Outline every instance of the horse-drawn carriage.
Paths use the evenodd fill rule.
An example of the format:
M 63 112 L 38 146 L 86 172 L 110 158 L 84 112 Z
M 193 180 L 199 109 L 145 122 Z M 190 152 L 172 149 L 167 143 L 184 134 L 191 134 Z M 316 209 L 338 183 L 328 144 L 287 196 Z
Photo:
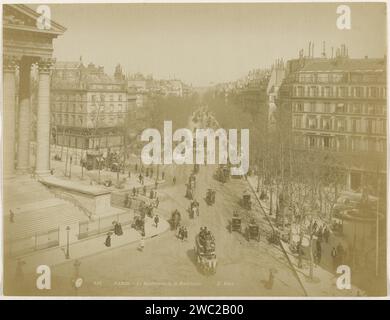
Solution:
M 133 221 L 131 226 L 136 230 L 141 232 L 143 235 L 145 232 L 145 216 L 141 214 L 136 214 L 134 217 Z
M 229 166 L 223 165 L 221 166 L 219 166 L 215 174 L 216 181 L 217 180 L 221 182 L 224 183 L 228 181 L 230 177 L 230 171 L 228 167 Z
M 208 205 L 211 205 L 215 203 L 215 199 L 216 191 L 212 189 L 208 189 L 207 193 L 206 194 L 206 201 Z
M 179 227 L 181 219 L 181 215 L 179 211 L 176 208 L 176 210 L 172 212 L 171 217 L 169 220 L 169 223 L 171 227 L 171 230 L 177 230 L 178 226 Z
M 213 236 L 210 231 L 208 231 L 204 228 L 202 228 L 199 234 L 195 238 L 195 247 L 194 249 L 197 261 L 199 267 L 203 273 L 208 275 L 215 274 L 216 270 L 217 260 L 215 250 L 215 240 Z
M 245 234 L 247 241 L 250 241 L 251 239 L 256 240 L 259 242 L 260 240 L 260 227 L 256 221 L 252 218 L 250 222 L 246 228 Z
M 233 214 L 233 216 L 229 226 L 230 232 L 236 231 L 241 233 L 242 231 L 242 221 L 240 216 L 236 210 Z
M 249 191 L 246 190 L 243 195 L 241 201 L 241 206 L 246 209 L 249 210 L 253 209 L 252 208 L 252 205 L 251 196 L 249 192 Z
M 143 214 L 149 217 L 151 217 L 153 216 L 153 212 L 154 206 L 152 202 L 148 202 L 142 201 L 140 204 L 139 209 Z

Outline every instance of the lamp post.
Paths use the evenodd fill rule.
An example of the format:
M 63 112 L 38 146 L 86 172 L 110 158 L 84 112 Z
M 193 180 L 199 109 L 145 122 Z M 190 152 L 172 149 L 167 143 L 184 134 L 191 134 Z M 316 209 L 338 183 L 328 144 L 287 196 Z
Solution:
M 70 258 L 69 251 L 69 237 L 70 227 L 68 226 L 66 227 L 67 235 L 67 240 L 66 255 L 66 259 L 69 259 Z
M 71 179 L 71 175 L 72 171 L 71 168 L 72 170 L 72 155 L 70 156 L 69 169 L 69 179 Z

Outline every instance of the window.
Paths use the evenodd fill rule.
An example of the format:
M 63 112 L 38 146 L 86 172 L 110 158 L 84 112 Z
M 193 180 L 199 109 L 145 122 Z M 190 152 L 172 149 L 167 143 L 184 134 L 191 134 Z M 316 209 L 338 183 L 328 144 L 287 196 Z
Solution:
M 295 106 L 294 111 L 297 112 L 302 112 L 304 111 L 303 104 L 301 103 L 296 103 Z
M 351 119 L 351 132 L 355 133 L 360 132 L 361 128 L 361 121 L 362 120 L 358 119 L 353 118 L 355 119 Z
M 295 116 L 294 119 L 294 128 L 302 128 L 302 116 Z
M 361 138 L 359 137 L 352 137 L 351 142 L 351 150 L 354 151 L 360 151 L 361 149 Z
M 324 106 L 324 113 L 331 113 L 331 107 L 330 103 L 325 103 Z
M 353 92 L 353 96 L 356 97 L 363 97 L 363 88 L 361 87 L 353 87 L 352 92 Z
M 346 138 L 342 136 L 341 136 L 337 138 L 337 140 L 338 146 L 337 144 L 338 151 L 346 151 Z
M 323 83 L 327 83 L 329 80 L 328 74 L 326 73 L 319 73 L 317 76 L 317 81 Z
M 347 113 L 347 105 L 342 103 L 340 103 L 336 105 L 336 113 Z
M 339 87 L 338 92 L 338 96 L 341 97 L 347 97 L 348 95 L 348 88 L 346 87 Z
M 316 140 L 314 136 L 310 136 L 309 139 L 309 146 L 310 148 L 314 148 L 316 145 Z
M 313 102 L 311 102 L 310 105 L 310 112 L 315 113 L 316 111 L 316 104 Z
M 329 149 L 330 147 L 330 137 L 324 137 L 323 140 L 323 144 L 324 148 Z
M 367 119 L 367 133 L 370 134 L 375 133 L 375 119 Z
M 345 119 L 337 119 L 336 122 L 336 130 L 342 132 L 346 131 L 345 130 Z
M 378 122 L 378 124 L 377 133 L 382 134 L 386 134 L 386 120 L 384 119 L 380 119 Z
M 375 107 L 375 114 L 379 115 L 383 115 L 384 114 L 383 110 L 383 106 L 377 105 Z
M 122 101 L 122 95 L 119 95 L 118 98 L 119 101 Z
M 377 97 L 379 92 L 377 91 L 379 91 L 377 87 L 371 87 L 369 91 L 370 93 L 370 97 L 374 98 Z
M 368 148 L 367 148 L 369 152 L 375 152 L 376 150 L 376 139 L 374 138 L 368 138 L 367 142 L 368 144 Z
M 318 93 L 318 88 L 315 86 L 311 86 L 309 89 L 309 96 L 313 97 L 317 97 Z
M 313 117 L 311 117 L 308 119 L 308 123 L 309 129 L 316 129 L 317 127 L 317 119 Z
M 371 104 L 367 106 L 367 113 L 372 115 L 375 114 L 375 106 Z
M 322 119 L 322 129 L 325 130 L 331 130 L 331 119 L 327 118 L 323 118 L 325 119 Z
M 354 104 L 353 107 L 353 113 L 357 114 L 361 114 L 362 112 L 362 105 L 360 104 Z

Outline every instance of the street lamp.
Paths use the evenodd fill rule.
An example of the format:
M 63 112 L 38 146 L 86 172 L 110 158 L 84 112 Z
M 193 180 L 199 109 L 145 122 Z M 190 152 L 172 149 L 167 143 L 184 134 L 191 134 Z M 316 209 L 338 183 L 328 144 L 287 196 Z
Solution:
M 67 235 L 67 240 L 66 255 L 66 259 L 69 259 L 70 258 L 69 251 L 69 237 L 70 227 L 68 226 L 66 227 Z
M 71 171 L 72 165 L 72 154 L 70 157 L 69 172 L 69 179 L 71 179 L 71 175 L 72 169 Z

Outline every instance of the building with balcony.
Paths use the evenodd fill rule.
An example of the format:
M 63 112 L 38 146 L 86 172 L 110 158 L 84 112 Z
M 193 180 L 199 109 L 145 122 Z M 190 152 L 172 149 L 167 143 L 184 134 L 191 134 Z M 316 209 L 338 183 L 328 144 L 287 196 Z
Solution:
M 113 79 L 104 73 L 104 68 L 90 64 L 85 67 L 80 59 L 80 62 L 57 62 L 53 68 L 51 88 L 52 143 L 58 146 L 87 150 L 91 149 L 110 150 L 118 150 L 123 144 L 126 119 L 128 112 L 127 88 L 125 82 L 117 79 Z
M 386 58 L 368 58 L 358 59 L 349 57 L 346 47 L 342 45 L 334 58 L 325 58 L 303 57 L 302 51 L 298 59 L 290 60 L 287 64 L 287 75 L 280 91 L 280 97 L 278 103 L 289 116 L 293 145 L 296 150 L 307 150 L 329 152 L 342 162 L 347 174 L 347 189 L 360 190 L 363 185 L 375 185 L 378 174 L 386 175 L 386 124 L 387 120 L 386 99 Z

